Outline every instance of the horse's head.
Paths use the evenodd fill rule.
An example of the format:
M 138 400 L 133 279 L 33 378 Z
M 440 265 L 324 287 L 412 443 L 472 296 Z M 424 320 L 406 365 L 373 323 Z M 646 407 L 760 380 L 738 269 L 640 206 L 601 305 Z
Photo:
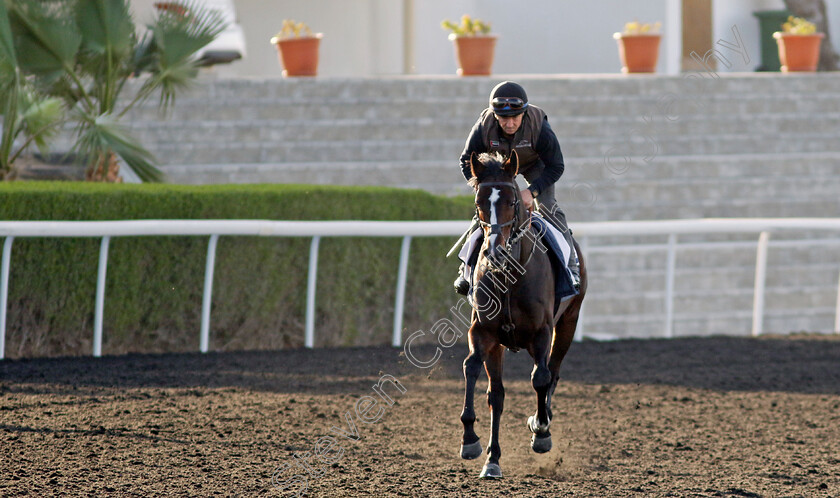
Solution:
M 477 155 L 473 153 L 470 160 L 473 177 L 469 183 L 475 188 L 475 203 L 477 216 L 484 231 L 484 244 L 481 252 L 490 259 L 491 263 L 499 260 L 499 250 L 505 246 L 511 235 L 525 219 L 526 215 L 515 179 L 519 166 L 517 153 L 513 151 L 510 158 L 506 160 L 498 153 Z

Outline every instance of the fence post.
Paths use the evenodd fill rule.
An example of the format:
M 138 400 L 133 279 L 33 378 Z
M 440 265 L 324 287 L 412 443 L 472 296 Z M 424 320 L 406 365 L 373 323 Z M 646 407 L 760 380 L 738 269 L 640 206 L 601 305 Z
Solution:
M 673 338 L 674 292 L 676 260 L 677 237 L 676 233 L 668 235 L 667 252 L 666 282 L 665 295 L 665 325 L 664 332 L 666 338 Z
M 396 291 L 394 323 L 392 338 L 392 347 L 400 347 L 402 344 L 402 328 L 403 320 L 407 269 L 412 238 L 411 236 L 404 236 L 402 240 Z
M 769 232 L 763 231 L 760 235 L 758 240 L 756 262 L 756 267 L 754 289 L 754 297 L 752 323 L 752 336 L 757 337 L 762 333 L 763 327 L 763 323 L 765 288 L 767 260 L 767 251 L 769 239 Z
M 836 305 L 835 310 L 835 316 L 834 333 L 840 333 L 840 278 L 838 281 L 838 292 Z
M 216 251 L 219 235 L 215 234 L 210 237 L 208 245 L 205 273 L 200 334 L 200 352 L 207 353 L 209 349 L 209 328 L 212 299 L 212 294 Z
M 95 306 L 93 352 L 93 357 L 100 357 L 102 348 L 104 301 L 108 255 L 110 236 L 104 236 L 101 241 L 98 269 Z
M 316 295 L 317 271 L 320 236 L 314 236 L 311 241 L 309 259 L 306 312 L 305 323 L 305 347 L 310 348 L 314 347 L 315 300 Z
M 4 241 L 2 257 L 2 268 L 0 268 L 0 360 L 5 359 L 5 342 L 6 328 L 7 308 L 8 284 L 10 269 L 10 259 L 11 249 L 14 238 L 13 236 L 7 236 Z

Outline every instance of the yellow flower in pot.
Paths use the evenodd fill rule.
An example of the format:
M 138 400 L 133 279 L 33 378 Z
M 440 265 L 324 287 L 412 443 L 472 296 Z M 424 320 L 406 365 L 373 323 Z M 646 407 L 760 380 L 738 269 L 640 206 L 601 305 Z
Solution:
M 494 50 L 497 38 L 495 35 L 490 35 L 491 25 L 478 19 L 474 19 L 466 14 L 462 16 L 460 25 L 447 20 L 442 21 L 441 28 L 452 31 L 448 38 L 453 41 L 457 61 L 459 66 L 457 74 L 462 76 L 477 75 L 490 75 L 494 58 Z
M 280 32 L 271 38 L 271 43 L 277 46 L 279 57 L 284 68 L 283 77 L 306 76 L 316 76 L 317 72 L 319 53 L 319 45 L 323 33 L 312 33 L 311 29 L 304 23 L 285 18 Z
M 624 32 L 614 33 L 613 37 L 617 40 L 623 73 L 651 73 L 655 72 L 658 59 L 659 48 L 661 37 L 659 30 L 662 24 L 658 22 L 653 24 L 634 21 L 625 24 Z
M 788 21 L 782 24 L 782 31 L 772 34 L 777 42 L 782 72 L 812 72 L 816 71 L 819 60 L 820 47 L 824 34 L 816 32 L 816 25 L 804 19 L 791 16 Z

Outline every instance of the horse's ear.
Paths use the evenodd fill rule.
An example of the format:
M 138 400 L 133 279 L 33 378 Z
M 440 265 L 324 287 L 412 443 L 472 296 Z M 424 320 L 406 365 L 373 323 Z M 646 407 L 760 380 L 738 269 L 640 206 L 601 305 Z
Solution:
M 470 161 L 471 170 L 473 177 L 477 178 L 484 170 L 485 166 L 482 162 L 478 160 L 478 156 L 475 152 L 471 152 Z
M 519 165 L 519 160 L 517 152 L 513 149 L 510 156 L 503 166 L 504 171 L 512 177 L 516 177 L 518 173 Z

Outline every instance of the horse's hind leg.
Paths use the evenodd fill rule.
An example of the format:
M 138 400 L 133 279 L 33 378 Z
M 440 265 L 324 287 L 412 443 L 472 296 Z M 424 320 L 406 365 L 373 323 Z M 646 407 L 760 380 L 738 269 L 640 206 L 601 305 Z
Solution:
M 500 420 L 503 411 L 505 394 L 502 380 L 504 352 L 504 348 L 500 345 L 496 345 L 487 354 L 485 365 L 489 381 L 487 396 L 488 405 L 491 412 L 491 436 L 488 445 L 488 457 L 480 474 L 480 478 L 498 478 L 502 477 L 501 469 L 499 463 L 501 452 L 499 441 Z
M 475 459 L 483 452 L 478 435 L 474 432 L 474 423 L 476 419 L 474 408 L 474 394 L 476 381 L 482 369 L 483 360 L 482 357 L 482 349 L 474 343 L 474 336 L 475 332 L 472 328 L 469 333 L 470 341 L 470 352 L 463 364 L 463 368 L 466 386 L 465 391 L 464 406 L 460 417 L 464 428 L 462 443 L 460 451 L 462 459 Z
M 551 381 L 547 396 L 547 411 L 549 418 L 553 417 L 551 407 L 553 395 L 559 380 L 559 373 L 561 364 L 570 347 L 574 337 L 577 325 L 582 296 L 579 296 L 562 315 L 559 321 L 555 326 L 548 366 L 551 374 Z
M 547 364 L 550 335 L 550 328 L 546 325 L 543 330 L 539 333 L 530 353 L 534 359 L 535 365 L 532 371 L 531 382 L 537 397 L 537 412 L 528 418 L 528 428 L 532 432 L 531 445 L 534 452 L 541 453 L 548 452 L 552 446 L 550 430 L 551 418 L 548 409 L 548 395 L 552 382 L 552 376 Z

